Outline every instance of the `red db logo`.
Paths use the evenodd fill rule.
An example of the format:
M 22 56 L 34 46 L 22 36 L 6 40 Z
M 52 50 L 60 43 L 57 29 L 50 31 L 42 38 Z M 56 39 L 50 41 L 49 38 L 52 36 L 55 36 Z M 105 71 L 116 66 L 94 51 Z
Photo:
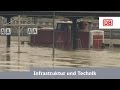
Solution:
M 103 26 L 113 26 L 113 19 L 103 19 Z

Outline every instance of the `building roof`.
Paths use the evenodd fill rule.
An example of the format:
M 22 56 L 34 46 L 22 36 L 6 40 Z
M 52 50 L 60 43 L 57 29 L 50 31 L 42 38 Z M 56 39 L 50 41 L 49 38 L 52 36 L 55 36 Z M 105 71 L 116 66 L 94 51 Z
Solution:
M 120 11 L 0 11 L 0 16 L 13 16 L 20 15 L 35 16 L 40 16 L 49 17 L 53 17 L 54 13 L 56 16 L 62 16 L 67 17 L 71 18 L 69 17 L 73 18 L 76 17 L 77 18 L 83 16 L 120 16 Z

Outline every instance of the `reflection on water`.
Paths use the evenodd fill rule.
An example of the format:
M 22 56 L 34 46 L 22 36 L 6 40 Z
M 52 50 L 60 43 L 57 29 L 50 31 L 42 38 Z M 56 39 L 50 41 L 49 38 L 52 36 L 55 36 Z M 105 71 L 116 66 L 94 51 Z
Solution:
M 11 47 L 9 48 L 3 47 L 5 46 L 4 44 L 1 48 L 0 46 L 0 71 L 29 71 L 31 67 L 53 67 L 51 68 L 58 67 L 72 68 L 85 67 L 120 67 L 120 48 L 107 48 L 103 50 L 81 50 L 67 51 L 56 49 L 55 50 L 55 55 L 53 59 L 52 52 L 52 48 L 40 47 L 31 47 L 28 45 L 27 44 L 21 45 L 21 52 L 23 53 L 16 53 L 17 51 L 17 43 L 12 43 Z
M 10 53 L 9 55 L 10 51 L 10 48 L 6 48 L 6 61 L 9 61 L 7 62 L 11 61 L 10 58 Z M 7 66 L 9 66 L 5 68 L 8 70 L 10 69 L 9 64 L 10 66 L 10 63 L 6 63 Z

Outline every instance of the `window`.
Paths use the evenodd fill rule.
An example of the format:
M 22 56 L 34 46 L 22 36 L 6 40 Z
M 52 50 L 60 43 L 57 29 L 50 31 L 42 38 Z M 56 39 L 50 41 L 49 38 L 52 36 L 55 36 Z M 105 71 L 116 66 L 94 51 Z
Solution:
M 72 25 L 69 23 L 58 23 L 57 26 L 57 30 L 62 31 L 72 30 L 71 29 Z

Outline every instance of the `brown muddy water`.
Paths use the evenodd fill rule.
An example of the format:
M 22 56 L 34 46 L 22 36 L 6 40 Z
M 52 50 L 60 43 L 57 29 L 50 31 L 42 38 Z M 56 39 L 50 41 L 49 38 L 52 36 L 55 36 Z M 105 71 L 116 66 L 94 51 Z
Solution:
M 120 48 L 106 48 L 103 50 L 78 50 L 70 51 L 55 49 L 55 55 L 53 59 L 52 52 L 52 48 L 44 47 L 30 47 L 27 43 L 21 46 L 20 51 L 21 49 L 21 53 L 16 53 L 18 49 L 18 43 L 14 41 L 14 42 L 11 43 L 11 47 L 7 49 L 5 43 L 0 43 L 0 71 L 30 71 L 30 68 L 34 67 L 41 68 L 46 67 L 55 68 L 59 67 L 66 68 L 72 68 L 89 67 L 120 67 Z

